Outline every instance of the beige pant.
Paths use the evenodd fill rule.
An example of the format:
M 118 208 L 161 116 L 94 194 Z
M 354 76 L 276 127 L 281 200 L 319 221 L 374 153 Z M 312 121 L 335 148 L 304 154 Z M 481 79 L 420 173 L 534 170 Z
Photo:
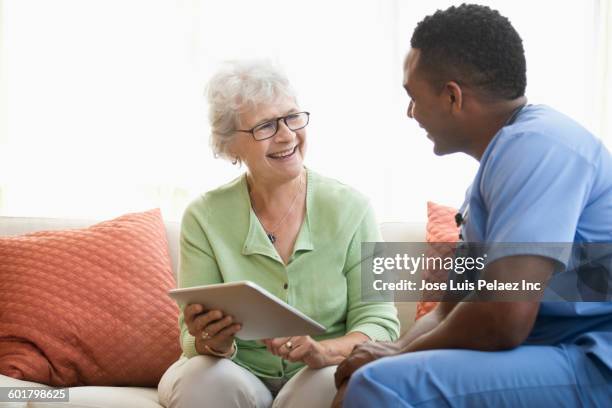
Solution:
M 228 359 L 220 359 L 203 355 L 190 358 L 182 357 L 169 368 L 163 376 L 158 386 L 159 401 L 163 406 L 170 408 L 265 407 L 279 408 L 284 407 L 296 408 L 305 407 L 329 407 L 335 395 L 334 374 L 336 366 L 331 366 L 320 369 L 303 368 L 283 386 L 275 398 L 263 382 L 247 370 Z M 268 384 L 271 389 L 275 385 Z

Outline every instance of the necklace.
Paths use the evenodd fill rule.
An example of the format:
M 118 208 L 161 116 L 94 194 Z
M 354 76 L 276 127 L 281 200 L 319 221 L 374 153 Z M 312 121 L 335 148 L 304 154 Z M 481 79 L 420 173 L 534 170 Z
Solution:
M 302 190 L 302 176 L 300 176 L 299 184 L 295 195 L 290 206 L 286 212 L 280 220 L 276 224 L 273 229 L 267 229 L 261 220 L 254 207 L 253 206 L 253 210 L 255 214 L 264 228 L 267 236 L 271 243 L 273 244 L 277 241 L 276 231 L 279 227 L 292 211 Z

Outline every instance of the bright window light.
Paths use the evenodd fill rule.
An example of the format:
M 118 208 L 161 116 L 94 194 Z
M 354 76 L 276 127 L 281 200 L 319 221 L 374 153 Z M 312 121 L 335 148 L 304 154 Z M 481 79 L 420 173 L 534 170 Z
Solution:
M 54 0 L 0 0 L 0 215 L 102 218 L 160 206 L 166 219 L 179 220 L 187 203 L 200 193 L 224 184 L 245 170 L 213 157 L 209 148 L 204 85 L 223 60 L 251 57 L 266 57 L 284 66 L 298 94 L 300 106 L 312 114 L 308 130 L 309 148 L 305 163 L 314 170 L 352 185 L 370 197 L 380 221 L 423 221 L 426 217 L 426 200 L 459 207 L 478 163 L 463 155 L 436 157 L 421 128 L 406 117 L 407 99 L 402 88 L 402 63 L 414 25 L 426 15 L 459 2 L 439 1 L 322 1 L 270 0 L 248 1 Z M 609 1 L 576 0 L 555 3 L 553 18 L 541 18 L 551 13 L 550 3 L 529 1 L 480 1 L 508 16 L 523 38 L 528 61 L 528 97 L 531 103 L 549 104 L 578 120 L 612 146 L 611 125 L 605 122 L 612 115 L 611 102 L 610 24 Z

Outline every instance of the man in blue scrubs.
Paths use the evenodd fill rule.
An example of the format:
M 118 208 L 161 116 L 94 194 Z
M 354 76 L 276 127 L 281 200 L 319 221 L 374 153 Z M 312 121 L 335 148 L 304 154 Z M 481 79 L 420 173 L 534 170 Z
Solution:
M 488 262 L 484 275 L 501 281 L 546 280 L 578 273 L 568 268 L 569 257 L 547 251 L 542 243 L 605 243 L 612 247 L 612 156 L 603 144 L 575 121 L 544 105 L 528 105 L 525 97 L 526 65 L 521 38 L 506 18 L 486 6 L 462 5 L 426 17 L 415 29 L 404 67 L 404 86 L 411 100 L 407 113 L 426 130 L 438 156 L 462 151 L 480 161 L 480 166 L 462 209 L 462 236 L 467 242 L 494 243 L 533 243 L 519 252 L 499 254 Z M 393 343 L 367 343 L 357 347 L 339 367 L 335 377 L 339 392 L 335 403 L 350 407 L 605 407 L 612 406 L 612 302 L 536 301 L 478 302 L 444 302 L 423 318 L 401 339 Z M 612 281 L 609 265 L 602 266 L 605 287 Z

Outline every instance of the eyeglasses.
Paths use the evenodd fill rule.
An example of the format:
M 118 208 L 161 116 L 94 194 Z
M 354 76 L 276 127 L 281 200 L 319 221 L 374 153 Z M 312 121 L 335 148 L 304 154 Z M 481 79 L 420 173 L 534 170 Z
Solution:
M 273 119 L 257 125 L 249 130 L 243 130 L 237 129 L 236 132 L 251 133 L 256 141 L 261 141 L 272 137 L 278 132 L 278 123 L 281 119 L 289 130 L 294 131 L 307 127 L 309 120 L 310 112 L 298 112 L 296 113 L 292 113 L 286 116 Z

